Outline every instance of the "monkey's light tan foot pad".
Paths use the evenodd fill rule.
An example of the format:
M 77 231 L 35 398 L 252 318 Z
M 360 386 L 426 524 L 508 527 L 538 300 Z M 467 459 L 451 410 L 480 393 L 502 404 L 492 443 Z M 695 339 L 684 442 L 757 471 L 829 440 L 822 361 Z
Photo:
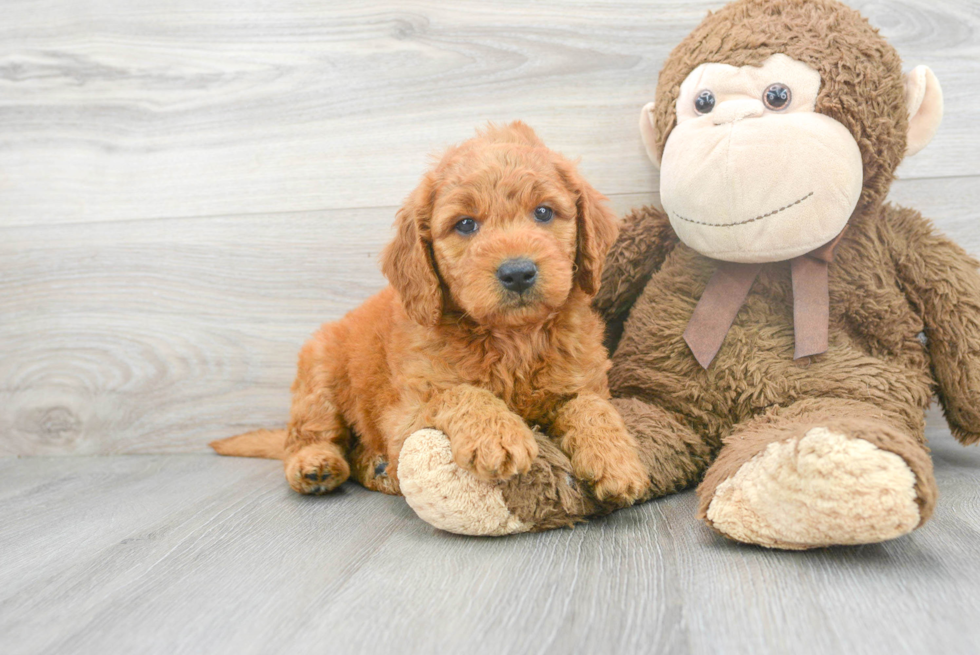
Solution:
M 531 526 L 514 517 L 506 505 L 501 490 L 496 484 L 481 480 L 455 463 L 448 438 L 442 432 L 432 429 L 422 429 L 410 435 L 403 445 L 399 455 L 398 472 L 402 493 L 409 505 L 419 517 L 434 527 L 453 533 L 480 536 L 498 536 L 528 531 Z
M 816 426 L 800 438 L 774 443 L 740 467 L 734 475 L 719 485 L 707 511 L 707 518 L 716 529 L 735 540 L 774 548 L 795 549 L 880 542 L 906 534 L 916 528 L 920 520 L 914 488 L 915 475 L 900 456 L 881 449 L 862 439 L 853 438 Z

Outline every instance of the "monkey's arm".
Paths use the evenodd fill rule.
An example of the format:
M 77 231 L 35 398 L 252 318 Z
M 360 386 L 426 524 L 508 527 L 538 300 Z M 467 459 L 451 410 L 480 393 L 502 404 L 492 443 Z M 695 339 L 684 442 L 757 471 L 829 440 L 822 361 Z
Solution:
M 889 206 L 886 222 L 892 233 L 888 235 L 900 279 L 907 297 L 923 318 L 934 375 L 938 383 L 938 396 L 954 436 L 965 445 L 980 441 L 980 275 L 977 262 L 960 247 L 939 233 L 917 211 Z
M 632 210 L 623 220 L 618 238 L 606 257 L 600 289 L 593 302 L 593 306 L 608 324 L 622 318 L 642 291 L 650 277 L 660 268 L 667 256 L 678 242 L 665 213 L 651 206 Z

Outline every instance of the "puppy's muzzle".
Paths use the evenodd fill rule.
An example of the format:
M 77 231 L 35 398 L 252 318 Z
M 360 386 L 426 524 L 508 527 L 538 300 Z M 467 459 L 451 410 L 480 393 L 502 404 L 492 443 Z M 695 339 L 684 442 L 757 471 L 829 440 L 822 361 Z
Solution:
M 522 293 L 535 285 L 538 275 L 538 269 L 534 262 L 525 258 L 505 260 L 497 270 L 496 275 L 502 286 L 507 290 Z

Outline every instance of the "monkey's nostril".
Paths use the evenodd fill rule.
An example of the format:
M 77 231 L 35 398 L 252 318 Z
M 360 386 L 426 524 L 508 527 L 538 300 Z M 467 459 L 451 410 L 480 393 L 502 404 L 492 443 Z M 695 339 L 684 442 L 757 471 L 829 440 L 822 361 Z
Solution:
M 520 293 L 526 290 L 535 284 L 537 275 L 537 266 L 529 259 L 522 258 L 504 261 L 497 270 L 496 275 L 502 286 L 506 289 Z

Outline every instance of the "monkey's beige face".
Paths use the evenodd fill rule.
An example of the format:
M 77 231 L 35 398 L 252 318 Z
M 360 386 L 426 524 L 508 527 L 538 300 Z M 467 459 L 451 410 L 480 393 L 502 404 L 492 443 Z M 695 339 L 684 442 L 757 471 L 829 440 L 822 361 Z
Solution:
M 761 67 L 707 63 L 696 68 L 682 84 L 676 107 L 677 121 L 664 146 L 661 165 L 661 199 L 675 232 L 685 244 L 708 257 L 735 262 L 779 261 L 805 254 L 832 240 L 845 227 L 861 195 L 863 180 L 862 157 L 855 139 L 841 123 L 814 111 L 821 80 L 818 71 L 779 53 L 767 59 Z

